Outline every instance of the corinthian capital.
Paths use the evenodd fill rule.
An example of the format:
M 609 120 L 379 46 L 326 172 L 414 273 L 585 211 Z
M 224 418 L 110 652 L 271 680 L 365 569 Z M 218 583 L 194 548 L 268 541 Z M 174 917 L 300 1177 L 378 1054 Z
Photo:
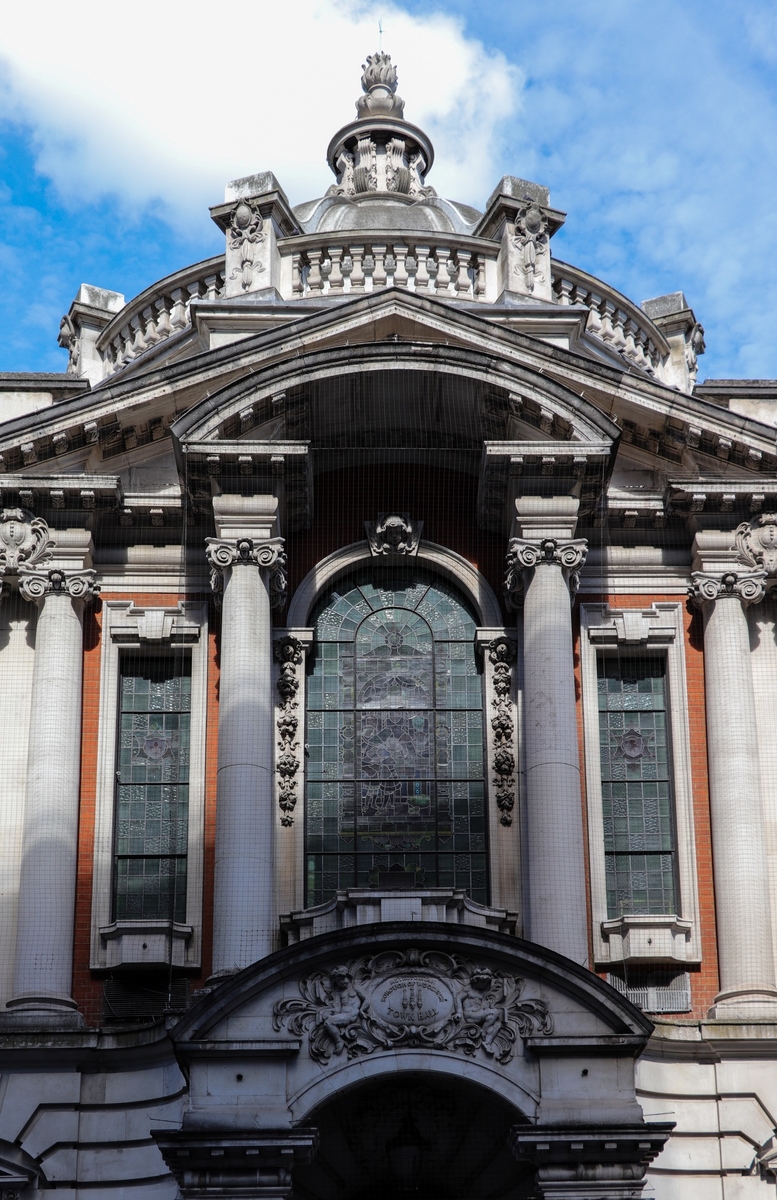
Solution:
M 92 602 L 100 590 L 93 570 L 73 571 L 54 570 L 47 571 L 23 570 L 19 572 L 19 591 L 24 599 L 40 604 L 50 595 L 66 595 L 75 600 L 79 600 L 86 604 Z
M 702 571 L 692 573 L 691 598 L 696 605 L 701 608 L 720 599 L 729 598 L 737 599 L 745 606 L 762 601 L 765 592 L 766 573 L 763 569 L 744 573 L 724 572 L 719 575 Z
M 283 538 L 276 537 L 256 542 L 248 538 L 228 539 L 206 538 L 206 556 L 211 568 L 210 582 L 218 603 L 224 587 L 224 571 L 231 568 L 254 566 L 267 573 L 266 576 L 272 607 L 282 607 L 286 594 L 286 557 Z
M 512 538 L 509 543 L 505 584 L 505 590 L 509 603 L 513 606 L 524 590 L 524 573 L 539 567 L 555 566 L 561 568 L 573 594 L 577 590 L 578 572 L 585 563 L 588 547 L 586 539 L 573 539 L 562 542 L 552 538 L 535 541 L 519 538 Z

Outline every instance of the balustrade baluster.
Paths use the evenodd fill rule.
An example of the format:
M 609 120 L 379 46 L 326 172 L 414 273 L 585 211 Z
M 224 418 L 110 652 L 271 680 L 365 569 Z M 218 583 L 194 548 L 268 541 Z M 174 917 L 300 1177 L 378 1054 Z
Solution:
M 470 261 L 472 256 L 470 251 L 458 249 L 456 253 L 456 258 L 457 268 L 456 275 L 454 280 L 457 294 L 462 297 L 471 295 L 472 288 L 470 276 Z
M 393 277 L 394 286 L 407 288 L 408 284 L 408 275 L 406 261 L 408 250 L 407 246 L 397 243 L 394 247 L 394 252 L 396 263 L 394 270 Z
M 373 244 L 372 251 L 375 261 L 375 265 L 373 275 L 373 289 L 380 288 L 386 286 L 387 279 L 384 260 L 387 248 L 385 244 Z
M 351 292 L 360 293 L 365 291 L 365 278 L 363 266 L 364 256 L 364 245 L 351 244 L 350 249 L 350 254 L 352 259 L 351 280 Z
M 162 296 L 153 303 L 158 312 L 156 323 L 157 336 L 161 341 L 171 335 L 171 329 L 169 307 L 169 302 L 167 296 Z
M 435 254 L 437 265 L 436 292 L 450 292 L 451 280 L 448 270 L 450 257 L 450 250 L 444 247 L 436 247 Z
M 185 328 L 187 324 L 187 314 L 186 301 L 184 298 L 184 292 L 182 288 L 178 287 L 172 290 L 171 295 L 173 301 L 173 305 L 171 313 L 171 328 L 175 332 Z
M 363 264 L 365 291 L 369 291 L 374 287 L 373 274 L 375 266 L 375 260 L 372 253 L 365 253 L 363 259 Z M 370 286 L 368 287 L 368 282 Z
M 160 339 L 157 331 L 155 317 L 152 304 L 143 309 L 142 314 L 142 318 L 144 325 L 143 336 L 147 346 L 155 345 Z
M 292 255 L 292 297 L 301 297 L 303 294 L 303 288 L 302 267 L 301 262 L 302 254 L 296 250 Z
M 204 277 L 204 282 L 206 290 L 206 297 L 209 302 L 214 302 L 218 296 L 218 289 L 217 285 L 218 279 L 217 273 Z
M 476 300 L 480 300 L 485 299 L 486 289 L 486 262 L 485 258 L 482 254 L 478 254 L 476 260 L 476 274 L 474 286 L 474 295 Z
M 428 246 L 416 245 L 417 270 L 415 280 L 415 290 L 421 292 L 428 292 L 431 282 L 429 269 L 430 263 L 429 255 L 431 250 Z
M 321 295 L 323 292 L 323 282 L 321 270 L 321 263 L 323 255 L 323 251 L 319 250 L 308 250 L 308 259 L 309 265 L 308 269 L 307 288 L 310 295 Z
M 328 253 L 331 265 L 329 280 L 329 287 L 330 293 L 341 294 L 344 289 L 344 281 L 341 266 L 341 262 L 343 254 L 343 247 L 328 247 Z
M 407 286 L 409 290 L 416 290 L 416 275 L 418 267 L 418 262 L 417 258 L 413 253 L 409 253 L 406 258 L 405 265 L 408 277 L 407 282 Z

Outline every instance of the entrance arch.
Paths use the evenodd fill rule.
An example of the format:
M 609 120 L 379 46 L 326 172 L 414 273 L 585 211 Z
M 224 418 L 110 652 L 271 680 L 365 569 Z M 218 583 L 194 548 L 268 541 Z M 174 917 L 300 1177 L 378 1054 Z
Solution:
M 522 1200 L 532 1192 L 533 1171 L 516 1163 L 509 1148 L 509 1132 L 514 1126 L 528 1124 L 526 1116 L 504 1098 L 463 1076 L 421 1070 L 394 1072 L 336 1092 L 309 1114 L 304 1123 L 318 1128 L 318 1150 L 314 1160 L 295 1169 L 295 1187 L 309 1200 L 397 1200 L 401 1197 L 422 1197 L 426 1200 L 479 1200 L 496 1195 L 506 1200 Z

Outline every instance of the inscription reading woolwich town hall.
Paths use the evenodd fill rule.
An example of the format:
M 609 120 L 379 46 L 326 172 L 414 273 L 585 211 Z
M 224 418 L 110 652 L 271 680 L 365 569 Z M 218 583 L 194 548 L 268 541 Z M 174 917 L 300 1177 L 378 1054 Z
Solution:
M 519 1037 L 535 1032 L 551 1034 L 554 1022 L 544 1002 L 532 999 L 520 1000 L 525 982 L 516 977 L 461 958 L 436 951 L 409 949 L 365 957 L 316 973 L 298 983 L 301 998 L 282 999 L 273 1006 L 273 1026 L 278 1031 L 285 1025 L 297 1037 L 307 1033 L 311 1058 L 324 1063 L 343 1052 L 350 1058 L 396 1047 L 454 1050 L 472 1055 L 480 1051 L 504 1064 L 511 1059 Z

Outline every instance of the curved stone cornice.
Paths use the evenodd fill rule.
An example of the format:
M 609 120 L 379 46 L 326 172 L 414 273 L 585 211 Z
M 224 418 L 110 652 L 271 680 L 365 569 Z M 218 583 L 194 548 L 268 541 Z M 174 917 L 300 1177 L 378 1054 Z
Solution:
M 388 371 L 427 371 L 502 389 L 507 393 L 519 393 L 523 399 L 548 410 L 550 418 L 559 417 L 569 424 L 578 440 L 617 442 L 620 435 L 619 427 L 590 402 L 563 385 L 551 379 L 527 362 L 518 360 L 507 346 L 503 357 L 493 351 L 484 351 L 468 344 L 470 337 L 464 334 L 459 344 L 436 344 L 429 341 L 379 342 L 362 345 L 346 344 L 319 350 L 313 345 L 303 353 L 295 342 L 295 355 L 263 367 L 260 373 L 247 375 L 212 394 L 176 419 L 171 426 L 172 437 L 183 446 L 192 441 L 210 440 L 223 437 L 223 425 L 244 410 L 248 402 L 259 405 L 281 392 L 311 385 L 329 378 Z M 571 453 L 576 442 L 565 439 Z M 366 312 L 373 323 L 378 314 Z M 354 308 L 364 303 L 360 300 L 352 303 Z M 455 331 L 450 328 L 446 331 L 455 338 Z
M 690 590 L 691 599 L 700 609 L 721 599 L 736 599 L 746 606 L 760 602 L 765 594 L 766 571 L 761 570 L 746 573 L 724 572 L 720 574 L 698 571 L 692 573 L 692 584 Z
M 346 962 L 360 953 L 376 954 L 383 950 L 415 947 L 424 951 L 456 952 L 520 973 L 523 977 L 543 980 L 571 997 L 579 1007 L 597 1015 L 616 1036 L 645 1043 L 653 1030 L 652 1022 L 623 996 L 593 973 L 559 954 L 535 944 L 494 930 L 427 922 L 388 922 L 350 928 L 312 937 L 265 957 L 237 974 L 229 976 L 197 1002 L 169 1033 L 177 1048 L 185 1054 L 186 1044 L 207 1039 L 218 1024 L 280 981 L 297 973 L 305 974 L 338 962 Z

